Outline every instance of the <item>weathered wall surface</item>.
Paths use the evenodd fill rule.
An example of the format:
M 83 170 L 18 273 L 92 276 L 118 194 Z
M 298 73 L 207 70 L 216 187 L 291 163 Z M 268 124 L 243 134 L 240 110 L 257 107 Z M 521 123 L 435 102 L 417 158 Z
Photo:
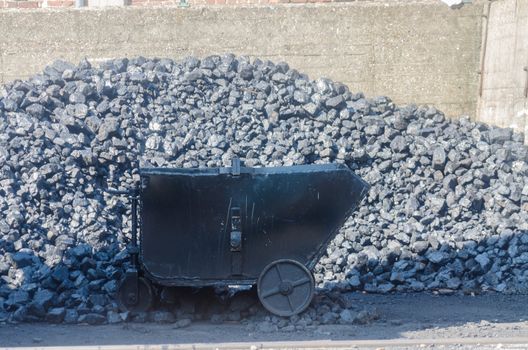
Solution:
M 475 115 L 479 84 L 478 74 L 481 42 L 482 4 L 473 4 L 454 11 L 439 1 L 401 1 L 373 2 L 361 1 L 347 4 L 254 6 L 218 6 L 182 9 L 173 7 L 155 8 L 123 8 L 72 10 L 41 9 L 26 11 L 0 10 L 0 82 L 29 76 L 42 70 L 45 65 L 60 57 L 77 63 L 83 56 L 97 60 L 107 58 L 138 55 L 179 58 L 189 55 L 201 56 L 228 52 L 274 60 L 285 60 L 293 67 L 308 74 L 313 78 L 324 76 L 348 84 L 353 91 L 363 91 L 368 95 L 387 95 L 398 103 L 419 103 L 432 104 L 452 116 L 463 114 Z
M 519 131 L 524 131 L 528 136 L 528 16 L 528 0 L 502 0 L 492 2 L 490 7 L 489 20 L 487 27 L 487 42 L 484 63 L 481 99 L 479 103 L 479 114 L 478 119 L 485 122 L 505 127 L 512 127 Z

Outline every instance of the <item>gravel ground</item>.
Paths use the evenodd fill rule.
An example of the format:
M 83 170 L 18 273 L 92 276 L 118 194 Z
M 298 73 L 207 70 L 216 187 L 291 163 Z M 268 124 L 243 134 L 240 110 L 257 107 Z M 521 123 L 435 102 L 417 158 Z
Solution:
M 523 348 L 522 341 L 528 342 L 528 310 L 525 306 L 527 296 L 515 295 L 445 296 L 429 294 L 396 294 L 378 295 L 354 293 L 353 301 L 366 307 L 372 307 L 378 310 L 380 318 L 366 325 L 321 325 L 298 332 L 264 332 L 257 330 L 248 330 L 248 325 L 237 322 L 225 322 L 218 324 L 207 322 L 195 323 L 183 328 L 176 328 L 174 324 L 132 323 L 98 326 L 68 325 L 51 325 L 43 323 L 0 324 L 0 347 L 37 346 L 75 346 L 157 344 L 185 344 L 204 343 L 211 347 L 215 344 L 222 343 L 228 348 L 235 348 L 224 343 L 239 342 L 250 342 L 243 345 L 255 344 L 258 348 L 263 342 L 316 341 L 336 341 L 335 347 L 348 341 L 357 348 L 418 348 L 443 349 Z M 305 343 L 305 347 L 312 348 L 318 343 Z M 513 345 L 508 345 L 504 340 L 508 340 Z M 478 341 L 483 345 L 474 345 Z

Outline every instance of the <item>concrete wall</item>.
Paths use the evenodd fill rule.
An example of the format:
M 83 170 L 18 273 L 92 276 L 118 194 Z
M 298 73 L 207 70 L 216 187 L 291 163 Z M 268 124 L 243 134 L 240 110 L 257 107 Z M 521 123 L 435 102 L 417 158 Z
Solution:
M 528 55 L 528 0 L 503 0 L 492 2 L 491 4 L 487 29 L 487 42 L 484 61 L 481 99 L 479 105 L 479 114 L 478 119 L 485 122 L 505 127 L 512 127 L 528 135 L 528 99 L 526 95 L 528 85 Z
M 419 103 L 432 104 L 452 116 L 463 114 L 475 115 L 479 84 L 478 74 L 480 54 L 483 4 L 473 4 L 454 11 L 439 1 L 391 1 L 364 1 L 341 4 L 286 5 L 268 6 L 216 6 L 181 9 L 175 7 L 153 8 L 123 8 L 72 10 L 65 9 L 9 10 L 0 10 L 0 82 L 26 77 L 42 70 L 45 65 L 58 58 L 77 62 L 84 56 L 96 60 L 114 57 L 139 55 L 178 58 L 190 55 L 202 56 L 227 52 L 258 57 L 276 61 L 285 60 L 293 67 L 315 78 L 323 76 L 346 83 L 355 91 L 363 91 L 370 96 L 387 95 L 398 103 Z

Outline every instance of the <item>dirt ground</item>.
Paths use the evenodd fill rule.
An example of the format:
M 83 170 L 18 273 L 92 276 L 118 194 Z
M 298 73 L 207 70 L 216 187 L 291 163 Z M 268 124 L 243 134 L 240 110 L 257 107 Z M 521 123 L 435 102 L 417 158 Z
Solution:
M 289 332 L 261 333 L 253 331 L 247 325 L 236 323 L 213 324 L 209 323 L 194 323 L 185 328 L 176 329 L 172 324 L 132 323 L 99 326 L 34 324 L 0 324 L 0 347 L 89 346 L 101 346 L 179 344 L 184 348 L 199 343 L 204 347 L 237 348 L 234 343 L 247 342 L 239 346 L 245 349 L 247 344 L 255 344 L 255 348 L 267 348 L 265 342 L 311 341 L 312 346 L 307 348 L 319 348 L 316 341 L 334 341 L 335 348 L 346 345 L 356 348 L 427 348 L 481 349 L 488 348 L 517 349 L 528 348 L 528 317 L 527 296 L 521 295 L 442 296 L 427 294 L 372 295 L 359 293 L 355 295 L 357 304 L 376 307 L 381 318 L 368 325 L 319 325 L 301 332 Z M 269 344 L 268 348 L 275 347 Z

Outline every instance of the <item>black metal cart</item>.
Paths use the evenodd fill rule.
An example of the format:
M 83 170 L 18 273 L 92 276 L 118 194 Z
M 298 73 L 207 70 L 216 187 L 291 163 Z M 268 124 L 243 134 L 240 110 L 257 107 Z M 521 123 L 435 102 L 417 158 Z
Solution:
M 117 297 L 121 306 L 134 311 L 146 311 L 154 299 L 152 284 L 166 287 L 189 286 L 196 287 L 238 285 L 257 285 L 259 299 L 265 308 L 276 315 L 289 316 L 302 312 L 311 302 L 315 286 L 312 270 L 328 244 L 344 222 L 365 196 L 369 186 L 345 165 L 335 164 L 263 168 L 242 167 L 236 158 L 230 168 L 186 169 L 146 168 L 140 170 L 142 187 L 133 193 L 122 191 L 110 191 L 114 193 L 131 195 L 132 202 L 132 242 L 127 248 L 131 257 L 131 266 L 120 286 Z M 140 226 L 139 242 L 137 232 Z

